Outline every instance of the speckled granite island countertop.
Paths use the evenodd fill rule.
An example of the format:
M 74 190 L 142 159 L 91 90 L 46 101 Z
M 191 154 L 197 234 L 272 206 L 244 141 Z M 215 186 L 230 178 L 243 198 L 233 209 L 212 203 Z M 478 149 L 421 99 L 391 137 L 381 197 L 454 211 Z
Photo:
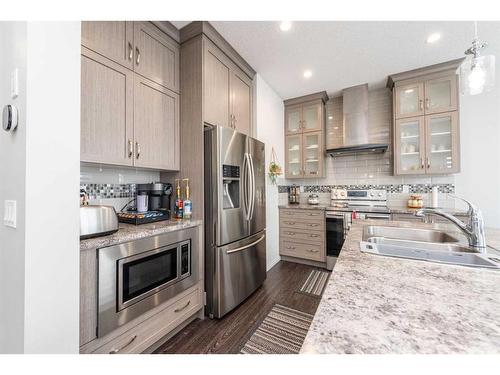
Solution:
M 500 353 L 500 270 L 474 268 L 365 254 L 360 251 L 359 242 L 362 237 L 363 226 L 369 224 L 389 226 L 417 227 L 428 228 L 433 225 L 402 222 L 356 220 L 352 226 L 325 290 L 300 353 L 370 353 L 374 354 L 397 353 Z M 498 242 L 498 238 L 489 238 L 488 234 L 498 236 L 499 231 L 487 231 L 487 241 Z
M 168 220 L 149 224 L 136 225 L 120 223 L 118 232 L 110 235 L 83 240 L 80 241 L 80 250 L 91 250 L 99 248 L 106 247 L 126 242 L 148 237 L 201 225 L 203 220 L 179 221 Z

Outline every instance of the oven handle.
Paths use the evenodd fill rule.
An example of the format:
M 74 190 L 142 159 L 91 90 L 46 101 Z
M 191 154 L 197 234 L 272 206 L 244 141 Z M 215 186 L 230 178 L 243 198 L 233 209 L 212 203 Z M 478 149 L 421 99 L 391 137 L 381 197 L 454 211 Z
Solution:
M 262 241 L 265 237 L 265 235 L 262 235 L 259 239 L 247 245 L 231 250 L 226 251 L 226 254 L 230 254 L 244 250 L 253 246 L 257 244 Z
M 390 218 L 390 214 L 372 214 L 366 213 L 365 215 L 365 219 L 384 219 L 389 220 Z

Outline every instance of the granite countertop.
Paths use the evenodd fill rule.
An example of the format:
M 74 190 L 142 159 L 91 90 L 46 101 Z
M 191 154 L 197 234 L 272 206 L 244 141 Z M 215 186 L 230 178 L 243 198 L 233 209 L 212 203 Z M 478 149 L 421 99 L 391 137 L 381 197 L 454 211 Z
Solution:
M 80 242 L 80 250 L 91 250 L 99 248 L 106 247 L 126 242 L 139 239 L 188 228 L 200 225 L 202 225 L 202 220 L 181 221 L 168 220 L 149 224 L 136 225 L 120 223 L 118 232 L 110 235 L 82 240 Z
M 500 270 L 483 269 L 393 258 L 362 253 L 359 246 L 364 225 L 369 224 L 393 226 L 430 228 L 431 224 L 382 221 L 355 220 L 346 240 L 327 285 L 300 353 L 370 353 L 374 354 L 399 353 L 500 353 Z M 500 230 L 487 230 L 487 242 L 500 243 Z

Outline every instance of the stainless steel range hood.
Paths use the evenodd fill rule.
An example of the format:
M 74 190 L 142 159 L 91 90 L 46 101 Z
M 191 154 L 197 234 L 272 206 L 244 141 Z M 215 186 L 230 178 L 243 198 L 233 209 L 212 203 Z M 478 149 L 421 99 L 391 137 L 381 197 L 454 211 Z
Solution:
M 389 148 L 387 144 L 374 143 L 370 141 L 373 132 L 370 131 L 368 97 L 368 84 L 364 84 L 348 88 L 343 90 L 343 145 L 333 148 L 327 150 L 327 153 L 333 156 L 349 155 L 355 153 L 379 153 L 384 152 Z

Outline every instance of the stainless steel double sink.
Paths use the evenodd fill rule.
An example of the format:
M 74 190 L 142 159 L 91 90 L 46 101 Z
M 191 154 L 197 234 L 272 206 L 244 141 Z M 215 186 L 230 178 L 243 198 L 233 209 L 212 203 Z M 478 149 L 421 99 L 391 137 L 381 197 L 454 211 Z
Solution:
M 431 229 L 420 229 L 366 225 L 363 229 L 363 236 L 360 244 L 362 252 L 378 255 L 427 261 L 475 267 L 500 268 L 500 258 L 480 253 L 464 244 L 459 242 L 459 240 L 445 232 Z

